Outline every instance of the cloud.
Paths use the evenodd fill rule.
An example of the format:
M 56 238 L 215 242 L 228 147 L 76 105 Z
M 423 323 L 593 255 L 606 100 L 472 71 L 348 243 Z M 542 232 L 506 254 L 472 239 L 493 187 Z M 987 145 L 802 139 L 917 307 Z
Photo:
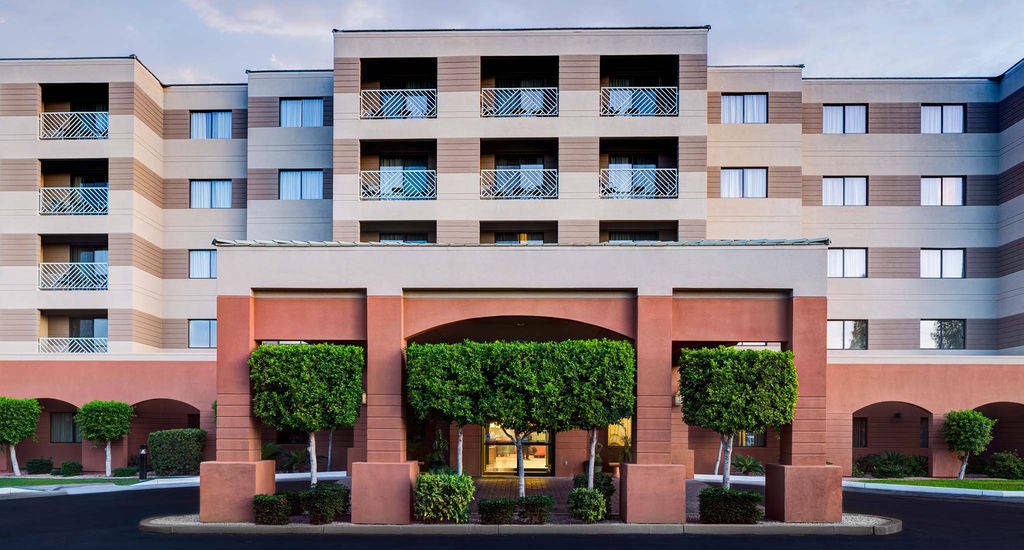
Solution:
M 232 9 L 228 3 L 214 4 L 208 0 L 183 0 L 186 6 L 193 10 L 202 22 L 213 29 L 232 34 L 256 34 L 281 37 L 315 39 L 327 41 L 331 39 L 331 29 L 336 26 L 362 26 L 370 24 L 384 24 L 390 19 L 387 12 L 377 3 L 364 0 L 353 0 L 338 8 L 331 8 L 309 3 L 289 3 L 286 8 L 264 3 L 246 5 Z
M 0 24 L 6 23 L 6 19 L 4 17 L 0 16 Z

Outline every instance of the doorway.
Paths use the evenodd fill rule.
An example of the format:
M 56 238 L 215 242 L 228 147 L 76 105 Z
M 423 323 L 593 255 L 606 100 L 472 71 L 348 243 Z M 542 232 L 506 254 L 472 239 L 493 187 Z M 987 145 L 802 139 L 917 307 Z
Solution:
M 483 475 L 517 475 L 517 459 L 516 448 L 511 439 L 497 423 L 490 423 L 483 432 L 483 466 L 482 471 Z M 552 471 L 554 448 L 553 440 L 548 430 L 529 435 L 523 445 L 524 463 L 524 470 L 527 475 L 550 475 Z

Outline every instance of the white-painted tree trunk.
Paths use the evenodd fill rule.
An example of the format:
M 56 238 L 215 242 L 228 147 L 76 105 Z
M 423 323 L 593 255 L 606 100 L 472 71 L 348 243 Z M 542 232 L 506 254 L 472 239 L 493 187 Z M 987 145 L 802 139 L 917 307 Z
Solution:
M 714 475 L 718 475 L 720 470 L 720 465 L 722 456 L 723 448 L 723 444 L 720 436 L 720 443 L 719 447 L 714 471 Z
M 105 473 L 106 477 L 111 477 L 111 443 L 108 439 L 105 446 Z
M 958 479 L 963 480 L 965 477 L 969 456 L 969 452 L 965 452 L 962 462 L 958 477 Z
M 316 447 L 315 432 L 309 432 L 309 445 L 308 450 L 310 459 L 311 487 L 317 483 L 317 466 Z
M 728 489 L 730 488 L 731 459 L 733 440 L 733 435 L 726 436 L 721 436 L 724 449 L 723 480 L 723 488 Z
M 17 458 L 14 444 L 8 445 L 11 462 L 13 471 L 15 476 L 20 476 L 21 474 Z
M 326 466 L 325 471 L 330 472 L 331 470 L 332 461 L 333 439 L 333 429 L 329 431 L 327 462 Z
M 588 482 L 587 489 L 594 489 L 594 476 L 595 456 L 597 437 L 597 430 L 592 428 L 590 436 L 588 472 Z
M 463 475 L 463 428 L 460 424 L 458 427 L 457 454 L 457 470 L 459 475 Z
M 523 443 L 523 437 L 517 434 L 515 440 L 515 444 L 517 452 L 518 487 L 518 495 L 520 498 L 525 497 L 525 480 L 524 459 L 524 455 L 522 447 Z

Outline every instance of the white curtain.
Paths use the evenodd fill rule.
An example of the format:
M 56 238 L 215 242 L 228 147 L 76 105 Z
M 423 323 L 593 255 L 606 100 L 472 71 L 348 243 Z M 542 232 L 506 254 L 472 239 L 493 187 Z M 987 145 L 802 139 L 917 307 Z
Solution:
M 844 178 L 826 177 L 822 181 L 822 202 L 823 206 L 842 206 L 844 203 Z
M 279 174 L 279 200 L 298 200 L 302 198 L 302 173 L 299 171 L 281 171 Z
M 941 205 L 941 178 L 923 177 L 921 180 L 921 198 L 920 205 L 925 206 Z
M 944 105 L 942 108 L 942 133 L 963 133 L 964 127 L 963 110 L 963 105 Z
M 827 264 L 827 276 L 836 278 L 839 277 L 843 277 L 844 257 L 844 251 L 841 249 L 828 249 Z
M 196 348 L 215 348 L 217 339 L 216 324 L 216 320 L 189 320 L 189 347 Z
M 232 185 L 230 180 L 220 180 L 211 182 L 212 186 L 212 191 L 211 208 L 231 208 Z
M 866 277 L 866 250 L 862 249 L 844 249 L 844 277 Z
M 232 136 L 232 115 L 231 111 L 220 111 L 211 113 L 212 117 L 212 129 L 213 129 L 211 137 L 217 139 L 230 139 Z
M 942 180 L 942 205 L 963 205 L 964 190 L 962 177 L 944 177 Z
M 751 168 L 743 170 L 744 188 L 743 196 L 747 198 L 765 198 L 767 195 L 767 170 L 762 168 Z
M 843 321 L 827 321 L 827 349 L 843 349 L 844 345 L 844 336 Z
M 845 111 L 845 121 L 844 132 L 848 134 L 866 133 L 866 113 L 867 107 L 864 105 L 848 105 L 844 107 Z
M 942 250 L 942 278 L 962 278 L 964 274 L 964 250 L 952 249 L 954 250 Z
M 931 335 L 937 333 L 938 325 L 938 321 L 932 320 L 920 320 L 920 349 L 934 349 L 938 348 L 938 341 Z
M 844 107 L 839 105 L 827 105 L 823 107 L 823 134 L 840 134 L 844 133 L 843 120 L 843 111 Z
M 80 442 L 80 438 L 77 427 L 73 419 L 73 413 L 51 413 L 50 436 L 51 443 L 75 443 Z
M 723 168 L 721 171 L 721 180 L 720 184 L 721 190 L 720 196 L 723 198 L 739 198 L 743 197 L 743 169 L 727 169 Z
M 634 168 L 631 158 L 627 155 L 617 154 L 609 155 L 609 175 L 608 182 L 609 186 L 613 191 L 623 193 L 631 191 L 632 183 L 632 169 Z
M 293 99 L 286 100 L 282 99 L 280 102 L 280 127 L 297 127 L 303 125 L 303 100 Z
M 190 183 L 190 208 L 204 209 L 212 207 L 211 200 L 211 186 L 212 182 L 203 180 L 195 180 Z
M 941 276 L 942 251 L 933 249 L 922 249 L 920 252 L 920 276 L 923 278 L 937 278 Z
M 305 200 L 318 200 L 323 198 L 323 172 L 319 170 L 314 171 L 301 171 L 301 198 Z
M 189 252 L 189 278 L 216 278 L 217 272 L 216 251 L 204 250 L 193 250 Z
M 324 106 L 322 98 L 309 98 L 301 100 L 302 106 L 302 115 L 301 123 L 303 127 L 323 127 L 323 122 Z
M 767 94 L 748 94 L 744 96 L 744 123 L 767 123 Z
M 744 97 L 741 95 L 722 95 L 721 120 L 722 123 L 744 123 L 744 118 L 743 114 L 744 108 Z
M 863 177 L 848 177 L 844 179 L 844 203 L 848 206 L 863 206 L 867 204 L 867 180 Z
M 942 133 L 942 106 L 926 106 L 921 107 L 921 134 L 933 134 Z
M 190 139 L 208 139 L 210 136 L 208 132 L 209 128 L 209 117 L 210 113 L 206 112 L 192 112 L 190 118 L 191 130 Z

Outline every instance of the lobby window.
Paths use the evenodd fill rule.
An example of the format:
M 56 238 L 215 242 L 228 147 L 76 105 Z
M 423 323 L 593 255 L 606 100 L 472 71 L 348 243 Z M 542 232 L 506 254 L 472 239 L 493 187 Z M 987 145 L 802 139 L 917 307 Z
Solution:
M 822 182 L 822 206 L 865 206 L 867 202 L 867 177 L 823 177 Z
M 866 119 L 867 105 L 823 105 L 823 134 L 861 134 L 866 133 Z
M 192 180 L 190 183 L 190 208 L 195 209 L 222 209 L 231 208 L 232 194 L 232 185 L 230 180 Z
M 544 234 L 541 232 L 495 232 L 494 237 L 496 244 L 544 244 Z
M 625 447 L 630 446 L 632 430 L 632 418 L 624 418 L 617 423 L 609 425 L 607 429 L 607 447 Z
M 920 439 L 919 446 L 922 448 L 929 448 L 930 431 L 930 419 L 927 417 L 920 417 Z
M 316 200 L 323 199 L 323 170 L 280 170 L 279 175 L 279 200 Z
M 193 319 L 189 321 L 189 348 L 216 348 L 217 340 L 217 321 L 214 319 Z
M 737 433 L 735 440 L 735 447 L 766 447 L 766 436 L 765 432 L 760 432 L 742 431 Z
M 189 250 L 189 278 L 194 279 L 213 279 L 217 278 L 217 250 Z
M 281 99 L 280 104 L 280 127 L 323 127 L 324 102 L 322 98 L 302 98 L 300 99 Z
M 965 274 L 964 269 L 964 249 L 920 249 L 920 278 L 963 278 Z
M 767 123 L 767 94 L 759 93 L 755 94 L 722 94 L 721 117 L 721 124 L 762 124 Z
M 654 242 L 659 241 L 659 235 L 657 231 L 609 231 L 608 242 L 619 242 L 623 243 L 634 242 Z
M 920 320 L 920 349 L 965 349 L 965 320 Z
M 425 233 L 413 233 L 392 232 L 388 233 L 380 233 L 379 240 L 383 243 L 409 243 L 420 244 L 428 242 L 428 235 Z
M 923 206 L 960 206 L 964 205 L 964 191 L 965 189 L 963 177 L 921 177 L 921 199 L 920 204 Z
M 863 248 L 836 248 L 828 250 L 828 259 L 827 276 L 831 278 L 861 278 L 866 277 L 866 256 L 867 250 Z
M 191 139 L 230 139 L 232 135 L 232 111 L 193 111 L 190 113 L 191 131 L 190 135 Z
M 720 177 L 721 181 L 721 189 L 720 194 L 722 198 L 767 198 L 767 168 L 722 168 Z
M 827 320 L 827 349 L 833 349 L 837 350 L 846 349 L 867 349 L 868 328 L 866 320 Z
M 854 417 L 853 420 L 852 446 L 855 448 L 867 448 L 868 424 L 868 419 L 865 417 Z
M 81 443 L 81 437 L 78 424 L 74 421 L 74 413 L 66 412 L 50 413 L 50 443 Z
M 927 134 L 950 133 L 964 133 L 964 105 L 944 104 L 942 105 L 922 105 L 921 110 L 921 134 Z

